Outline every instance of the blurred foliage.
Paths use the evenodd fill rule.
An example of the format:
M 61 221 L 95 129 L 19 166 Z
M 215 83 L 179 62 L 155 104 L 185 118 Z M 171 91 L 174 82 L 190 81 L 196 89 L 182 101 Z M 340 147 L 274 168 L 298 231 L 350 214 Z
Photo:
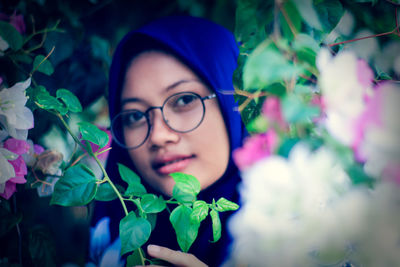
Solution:
M 395 8 L 399 6 L 399 2 L 384 0 L 290 0 L 285 1 L 259 0 L 238 0 L 235 18 L 235 35 L 240 45 L 239 65 L 233 77 L 237 89 L 237 97 L 244 122 L 247 126 L 260 114 L 260 110 L 266 96 L 271 94 L 281 96 L 285 91 L 286 85 L 274 82 L 279 80 L 285 75 L 290 76 L 296 72 L 295 67 L 297 61 L 307 64 L 307 73 L 296 73 L 308 78 L 299 81 L 309 85 L 315 77 L 315 56 L 319 48 L 343 41 L 376 34 L 388 33 L 396 29 L 396 15 Z M 388 34 L 375 39 L 378 44 L 374 47 L 367 41 L 362 41 L 330 47 L 333 53 L 347 47 L 360 45 L 354 50 L 372 66 L 382 78 L 399 80 L 400 78 L 393 70 L 382 70 L 383 66 L 388 66 L 383 61 L 390 60 L 391 56 L 379 54 L 388 44 L 399 41 L 399 36 L 395 34 Z M 338 27 L 338 23 L 343 17 L 350 18 L 344 24 Z M 264 80 L 257 81 L 250 75 L 263 77 Z M 246 74 L 243 70 L 246 62 L 249 67 Z M 294 38 L 293 31 L 298 35 Z M 257 47 L 260 52 L 255 52 Z M 254 93 L 250 98 L 249 93 Z

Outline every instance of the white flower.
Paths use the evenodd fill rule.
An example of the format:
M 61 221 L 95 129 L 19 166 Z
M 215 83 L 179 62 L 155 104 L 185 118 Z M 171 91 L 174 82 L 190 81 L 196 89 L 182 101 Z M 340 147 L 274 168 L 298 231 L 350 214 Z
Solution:
M 4 53 L 1 53 L 9 48 L 9 44 L 0 36 L 0 56 Z
M 353 142 L 355 137 L 354 122 L 365 108 L 365 97 L 372 89 L 372 85 L 373 73 L 367 66 L 365 62 L 358 60 L 356 56 L 352 53 L 347 51 L 340 53 L 333 58 L 328 50 L 322 49 L 317 58 L 317 65 L 320 72 L 320 76 L 318 80 L 318 84 L 321 90 L 326 108 L 326 128 L 331 134 L 345 145 L 349 145 Z
M 361 140 L 356 149 L 358 156 L 365 161 L 365 171 L 369 174 L 375 177 L 381 176 L 382 172 L 389 164 L 393 166 L 400 166 L 400 119 L 397 117 L 400 113 L 400 87 L 394 83 L 387 82 L 378 86 L 375 91 L 375 94 L 368 104 L 366 112 L 362 118 L 363 127 L 359 130 L 363 132 Z
M 260 161 L 242 174 L 243 182 L 241 187 L 242 207 L 232 218 L 229 227 L 234 237 L 233 251 L 228 266 L 233 262 L 253 266 L 311 266 L 314 258 L 307 256 L 327 241 L 325 237 L 329 236 L 337 221 L 331 213 L 330 206 L 341 197 L 342 193 L 350 187 L 350 181 L 347 175 L 336 161 L 332 153 L 324 147 L 313 153 L 304 145 L 300 144 L 294 147 L 288 159 L 277 156 L 272 156 Z M 332 237 L 329 241 L 341 249 L 345 248 L 343 236 L 336 235 L 336 239 Z
M 11 178 L 15 177 L 15 173 L 14 168 L 8 161 L 9 160 L 14 160 L 16 159 L 18 155 L 4 148 L 0 148 L 0 185 L 2 185 L 0 189 L 0 193 L 4 193 L 4 184 Z
M 243 181 L 241 187 L 242 207 L 231 219 L 228 227 L 234 238 L 231 254 L 225 266 L 342 266 L 346 261 L 363 266 L 398 266 L 400 259 L 399 253 L 400 245 L 400 187 L 386 184 L 378 184 L 374 190 L 363 186 L 353 186 L 351 181 L 340 165 L 335 154 L 324 146 L 313 152 L 305 145 L 300 143 L 293 148 L 288 159 L 278 156 L 267 157 L 242 173 Z
M 6 130 L 9 130 L 11 136 L 18 134 L 16 130 L 27 130 L 33 127 L 33 115 L 30 109 L 25 106 L 27 101 L 27 97 L 24 91 L 30 86 L 31 80 L 29 77 L 26 81 L 22 82 L 16 84 L 10 88 L 5 88 L 0 91 L 0 118 L 3 117 L 1 122 Z

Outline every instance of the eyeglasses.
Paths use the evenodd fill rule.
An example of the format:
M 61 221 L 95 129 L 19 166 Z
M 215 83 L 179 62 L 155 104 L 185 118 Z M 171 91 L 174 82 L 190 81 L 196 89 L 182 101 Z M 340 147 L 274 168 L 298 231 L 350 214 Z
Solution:
M 146 141 L 150 134 L 151 130 L 151 124 L 150 111 L 156 109 L 160 109 L 162 114 L 163 119 L 167 126 L 175 132 L 184 133 L 192 131 L 198 127 L 204 119 L 205 111 L 204 101 L 210 99 L 215 98 L 217 94 L 212 94 L 204 97 L 192 92 L 181 92 L 170 96 L 165 100 L 162 106 L 154 106 L 150 107 L 144 112 L 137 109 L 125 110 L 115 116 L 111 123 L 111 130 L 113 137 L 117 144 L 126 149 L 134 149 L 139 147 Z

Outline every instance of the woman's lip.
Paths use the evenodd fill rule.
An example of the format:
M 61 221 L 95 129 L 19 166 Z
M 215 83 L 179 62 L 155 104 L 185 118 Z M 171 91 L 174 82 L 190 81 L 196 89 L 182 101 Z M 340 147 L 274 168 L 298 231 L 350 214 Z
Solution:
M 180 172 L 184 170 L 191 162 L 195 156 L 191 155 L 193 156 L 177 157 L 171 158 L 167 160 L 159 161 L 154 164 L 153 165 L 154 170 L 159 174 L 163 175 L 167 175 L 174 172 Z M 172 163 L 167 163 L 170 162 Z

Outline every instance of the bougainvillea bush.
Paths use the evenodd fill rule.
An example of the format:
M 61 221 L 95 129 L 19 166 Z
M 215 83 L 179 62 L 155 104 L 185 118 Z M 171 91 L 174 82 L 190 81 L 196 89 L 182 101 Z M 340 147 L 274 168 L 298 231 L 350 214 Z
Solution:
M 231 255 L 225 266 L 396 266 L 400 264 L 400 141 L 400 84 L 399 53 L 384 56 L 386 47 L 400 48 L 399 14 L 398 3 L 392 1 L 384 3 L 391 7 L 392 27 L 383 33 L 373 33 L 368 29 L 364 30 L 361 37 L 344 40 L 344 28 L 351 37 L 351 22 L 356 16 L 337 1 L 321 1 L 315 6 L 312 1 L 285 1 L 280 3 L 276 2 L 274 8 L 281 11 L 288 29 L 281 23 L 252 50 L 248 41 L 244 40 L 241 48 L 243 65 L 238 92 L 242 97 L 242 113 L 252 134 L 233 156 L 242 173 L 243 180 L 240 186 L 242 207 L 231 219 L 229 228 L 234 238 Z M 260 12 L 256 5 L 247 5 L 247 1 L 239 1 L 239 5 L 250 14 Z M 251 104 L 260 106 L 258 114 L 254 115 L 246 106 Z M 325 13 L 331 15 L 330 24 L 324 20 Z M 387 36 L 386 42 L 378 43 L 380 36 Z M 381 61 L 386 63 L 383 73 Z M 371 44 L 377 50 L 370 50 Z
M 76 5 L 67 1 L 5 1 L 0 5 L 0 40 L 0 241 L 8 246 L 0 250 L 0 266 L 51 266 L 69 264 L 93 266 L 124 265 L 121 254 L 125 254 L 128 265 L 159 263 L 147 258 L 141 248 L 151 233 L 153 218 L 169 206 L 174 208 L 171 218 L 181 249 L 186 252 L 194 240 L 200 223 L 210 214 L 214 227 L 211 241 L 217 241 L 222 230 L 230 231 L 234 239 L 225 266 L 399 266 L 400 222 L 400 124 L 397 117 L 400 112 L 400 56 L 399 1 L 379 0 L 340 1 L 336 0 L 250 0 L 201 2 L 197 0 L 171 2 L 154 11 L 145 2 L 130 4 L 129 8 L 116 1 L 82 1 Z M 241 148 L 234 151 L 233 157 L 244 178 L 240 186 L 241 208 L 231 220 L 228 229 L 219 228 L 219 212 L 238 209 L 237 205 L 225 199 L 217 199 L 209 204 L 196 199 L 200 187 L 195 177 L 175 173 L 176 188 L 172 199 L 167 200 L 146 192 L 137 175 L 123 165 L 118 166 L 124 186 L 114 184 L 104 169 L 110 143 L 105 100 L 91 104 L 104 90 L 113 47 L 124 33 L 139 23 L 114 23 L 127 11 L 126 18 L 144 21 L 141 10 L 151 10 L 155 18 L 173 11 L 207 17 L 233 29 L 240 47 L 239 64 L 234 76 L 239 110 L 250 134 Z M 104 218 L 93 228 L 88 227 L 90 204 L 94 200 L 107 201 L 119 198 L 126 215 L 120 222 L 121 236 L 111 244 L 108 228 L 110 218 Z M 65 238 L 80 236 L 70 226 L 82 223 L 82 235 L 86 241 L 78 259 L 65 259 L 59 256 L 66 251 L 77 254 Z M 32 214 L 47 212 L 47 217 L 54 224 L 51 232 L 33 219 Z M 65 221 L 53 206 L 74 207 Z M 236 10 L 236 14 L 226 15 L 233 5 Z M 134 203 L 134 210 L 128 210 L 126 202 Z M 110 14 L 118 14 L 118 19 L 111 18 Z M 77 250 L 79 241 L 72 240 Z M 104 27 L 98 27 L 99 17 Z

